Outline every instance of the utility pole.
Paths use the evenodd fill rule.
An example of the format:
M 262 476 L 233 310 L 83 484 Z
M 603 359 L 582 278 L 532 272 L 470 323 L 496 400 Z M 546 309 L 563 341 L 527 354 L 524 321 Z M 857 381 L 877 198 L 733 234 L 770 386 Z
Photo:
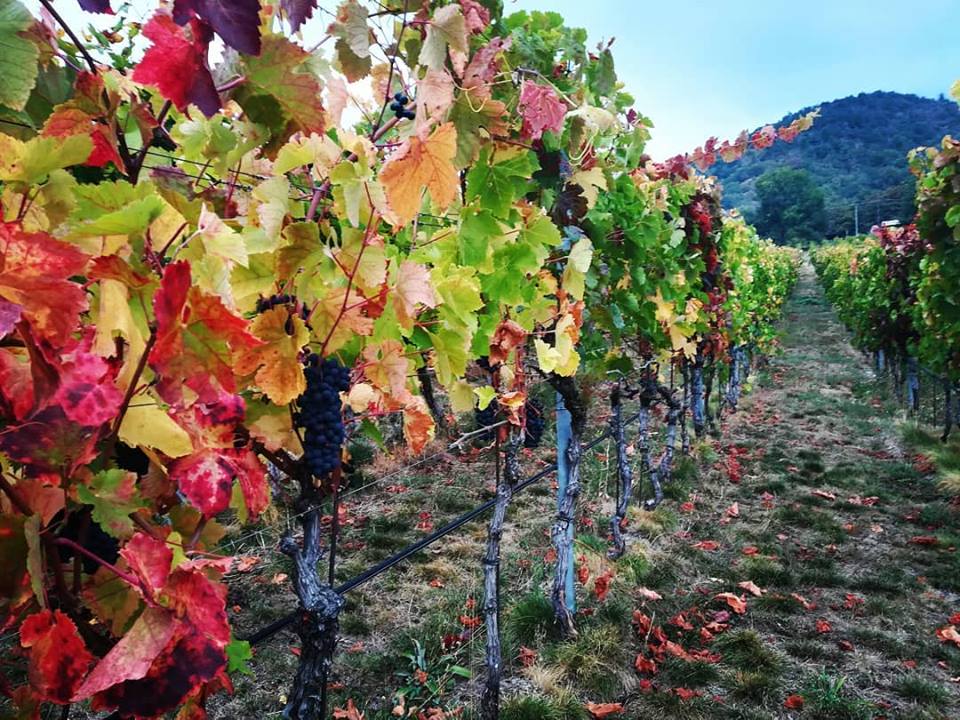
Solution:
M 855 203 L 854 211 L 855 235 L 859 235 L 859 207 L 857 203 Z

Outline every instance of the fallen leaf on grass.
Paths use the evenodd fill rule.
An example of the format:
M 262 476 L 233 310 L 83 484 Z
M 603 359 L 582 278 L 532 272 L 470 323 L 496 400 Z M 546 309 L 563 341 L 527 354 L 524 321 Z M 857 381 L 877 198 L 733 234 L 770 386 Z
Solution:
M 817 609 L 817 604 L 808 600 L 804 597 L 796 593 L 791 593 L 791 597 L 797 601 L 803 606 L 805 610 L 810 611 Z
M 719 599 L 725 601 L 733 611 L 739 614 L 745 614 L 747 607 L 746 603 L 743 598 L 732 593 L 727 592 L 725 593 L 720 593 L 715 596 L 715 599 Z
M 645 587 L 641 587 L 637 589 L 637 593 L 643 598 L 650 601 L 661 600 L 662 596 L 658 593 Z
M 960 648 L 960 633 L 958 631 L 956 626 L 951 624 L 938 629 L 935 634 L 938 639 L 942 642 L 951 642 Z
M 600 703 L 586 702 L 585 707 L 593 718 L 600 720 L 614 714 L 619 714 L 623 712 L 623 707 L 622 703 Z
M 854 652 L 855 649 L 852 643 L 846 640 L 840 640 L 837 644 L 840 650 L 847 652 Z
M 738 587 L 747 591 L 753 595 L 757 597 L 762 596 L 763 592 L 756 584 L 751 581 L 745 581 L 738 583 Z
M 284 573 L 277 573 L 271 578 L 271 583 L 275 585 L 280 585 L 287 581 L 288 575 Z
M 832 631 L 832 625 L 826 620 L 821 618 L 816 620 L 816 631 L 821 634 L 828 633 Z
M 535 664 L 537 659 L 537 652 L 525 646 L 521 646 L 519 650 L 519 654 L 518 658 L 521 664 L 525 667 L 529 667 Z
M 804 706 L 804 700 L 803 696 L 797 694 L 793 694 L 788 696 L 784 702 L 784 707 L 791 709 L 802 709 Z
M 357 709 L 352 699 L 348 699 L 347 707 L 345 710 L 341 708 L 334 708 L 333 717 L 337 720 L 364 720 L 364 714 Z
M 718 542 L 711 540 L 704 540 L 692 544 L 692 547 L 707 552 L 713 552 L 719 549 L 720 545 Z
M 608 569 L 594 580 L 594 594 L 599 602 L 604 602 L 609 591 L 611 581 L 614 575 L 613 569 Z
M 739 505 L 736 501 L 732 505 L 727 508 L 725 512 L 727 516 L 732 518 L 736 518 L 740 517 L 740 512 Z
M 259 564 L 260 560 L 257 556 L 248 555 L 235 559 L 234 570 L 239 573 L 246 573 L 251 571 L 255 566 Z
M 695 511 L 695 505 L 692 501 L 688 501 L 681 504 L 680 507 L 681 512 L 687 513 L 691 513 Z
M 811 494 L 831 501 L 836 501 L 836 495 L 830 492 L 818 489 L 817 490 L 813 490 Z
M 635 668 L 638 672 L 652 675 L 658 673 L 658 668 L 656 663 L 654 660 L 646 658 L 642 655 L 638 654 L 635 660 Z
M 759 549 L 755 546 L 745 546 L 741 551 L 742 554 L 746 556 L 753 556 L 759 554 Z
M 910 545 L 911 544 L 922 546 L 932 546 L 937 544 L 938 540 L 935 536 L 913 536 L 909 541 Z
M 688 701 L 703 694 L 701 692 L 681 687 L 673 688 L 673 692 L 683 701 Z

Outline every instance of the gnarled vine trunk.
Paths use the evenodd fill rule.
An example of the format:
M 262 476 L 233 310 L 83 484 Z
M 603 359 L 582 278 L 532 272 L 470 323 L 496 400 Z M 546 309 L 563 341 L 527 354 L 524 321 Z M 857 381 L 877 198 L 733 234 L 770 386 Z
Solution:
M 688 455 L 690 451 L 690 439 L 687 420 L 691 410 L 691 373 L 690 366 L 687 359 L 681 360 L 682 392 L 682 405 L 680 419 L 681 451 L 684 455 Z
M 450 432 L 450 427 L 434 392 L 434 387 L 429 367 L 425 364 L 417 368 L 417 375 L 421 390 L 421 394 L 425 401 L 439 433 L 444 436 L 448 436 Z
M 706 416 L 704 392 L 704 363 L 702 355 L 699 351 L 691 369 L 690 394 L 691 413 L 695 434 L 699 438 L 704 435 L 706 428 Z
M 625 519 L 632 493 L 633 483 L 632 470 L 627 452 L 622 410 L 623 387 L 619 381 L 614 387 L 610 395 L 611 415 L 611 430 L 616 447 L 618 479 L 618 494 L 617 505 L 610 523 L 613 546 L 608 551 L 608 556 L 612 559 L 617 559 L 625 553 L 626 545 L 623 534 L 623 523 Z
M 513 431 L 505 449 L 504 477 L 497 487 L 496 503 L 488 528 L 486 550 L 483 558 L 484 582 L 484 611 L 486 631 L 485 658 L 487 674 L 481 701 L 481 720 L 499 720 L 500 689 L 502 670 L 502 656 L 499 617 L 500 613 L 499 594 L 501 543 L 504 521 L 516 487 L 522 478 L 518 452 L 523 445 L 523 431 Z
M 586 424 L 586 405 L 574 378 L 550 374 L 549 383 L 561 397 L 571 418 L 571 438 L 565 450 L 568 473 L 567 486 L 559 499 L 556 519 L 551 532 L 552 541 L 557 555 L 551 599 L 556 619 L 566 635 L 576 635 L 574 620 L 567 601 L 566 575 L 572 564 L 573 534 L 577 501 L 580 493 L 580 482 L 579 477 L 583 435 Z

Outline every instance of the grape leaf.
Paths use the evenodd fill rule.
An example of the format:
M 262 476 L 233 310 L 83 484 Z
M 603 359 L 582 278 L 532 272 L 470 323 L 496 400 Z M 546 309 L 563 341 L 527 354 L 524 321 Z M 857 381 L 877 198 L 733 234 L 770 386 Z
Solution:
M 0 134 L 0 180 L 15 183 L 32 184 L 42 182 L 55 170 L 85 163 L 90 156 L 94 146 L 91 137 L 84 135 L 76 135 L 64 137 L 34 137 L 25 143 L 9 135 Z
M 532 153 L 526 151 L 516 154 L 510 154 L 504 159 L 494 162 L 492 150 L 488 146 L 480 152 L 477 162 L 467 174 L 467 190 L 466 197 L 468 201 L 479 198 L 480 206 L 501 218 L 506 218 L 514 202 L 523 195 L 532 175 L 537 168 L 536 161 Z
M 110 0 L 78 0 L 82 9 L 88 12 L 99 13 L 113 14 L 113 11 L 110 5 Z
M 420 211 L 422 189 L 429 190 L 432 200 L 442 209 L 446 209 L 455 199 L 458 187 L 457 173 L 452 161 L 456 153 L 456 131 L 452 123 L 445 123 L 434 130 L 428 138 L 422 139 L 418 136 L 411 136 L 384 165 L 380 174 L 380 179 L 384 186 L 391 209 L 396 213 L 398 225 L 404 225 L 413 220 Z
M 435 429 L 434 422 L 423 398 L 416 395 L 403 411 L 403 431 L 406 441 L 414 453 L 420 453 L 429 441 L 433 439 Z
M 139 446 L 155 449 L 172 458 L 182 457 L 192 452 L 193 448 L 188 434 L 163 410 L 147 398 L 138 397 L 137 402 L 128 408 L 120 425 L 119 436 L 121 440 L 131 446 Z
M 526 80 L 522 86 L 518 108 L 523 118 L 522 136 L 532 139 L 539 139 L 545 131 L 557 133 L 562 132 L 567 107 L 557 95 L 553 88 Z
M 469 49 L 466 23 L 459 5 L 454 3 L 437 9 L 427 26 L 426 37 L 419 58 L 422 65 L 434 70 L 439 70 L 443 68 L 447 57 L 447 49 L 466 55 Z
M 45 122 L 40 135 L 50 137 L 69 137 L 77 135 L 89 137 L 92 143 L 92 149 L 84 164 L 89 166 L 102 167 L 111 161 L 117 168 L 124 169 L 125 165 L 118 152 L 116 136 L 111 132 L 109 125 L 97 121 L 96 117 L 69 102 L 58 106 Z
M 292 32 L 298 32 L 300 28 L 307 20 L 311 18 L 317 5 L 317 0 L 281 0 L 280 5 L 290 24 Z
M 223 40 L 227 45 L 247 55 L 257 55 L 261 52 L 260 25 L 260 0 L 175 0 L 173 10 L 174 20 L 181 25 L 186 25 L 195 15 L 207 23 Z
M 161 590 L 165 586 L 170 573 L 173 560 L 173 551 L 163 541 L 150 536 L 142 532 L 137 532 L 125 546 L 120 550 L 120 554 L 126 561 L 131 571 L 140 579 L 141 589 L 149 599 L 156 597 Z
M 128 515 L 146 506 L 140 498 L 136 486 L 137 477 L 135 473 L 117 469 L 112 469 L 98 472 L 88 484 L 77 486 L 77 496 L 80 501 L 93 507 L 92 518 L 107 533 L 118 538 L 127 538 L 133 534 L 133 522 Z
M 176 460 L 170 465 L 169 475 L 192 505 L 209 518 L 229 508 L 234 478 L 238 479 L 250 517 L 255 519 L 270 501 L 265 478 L 266 471 L 254 453 L 244 448 L 238 449 L 228 448 L 224 449 L 204 449 L 187 457 Z
M 60 383 L 53 401 L 61 406 L 69 419 L 84 426 L 98 426 L 114 418 L 119 410 L 123 400 L 123 395 L 115 384 L 115 371 L 100 356 L 77 350 L 61 367 Z
M 144 26 L 142 32 L 152 43 L 135 69 L 132 78 L 137 83 L 156 86 L 164 97 L 169 100 L 182 112 L 191 104 L 196 105 L 208 118 L 220 110 L 221 103 L 207 61 L 207 53 L 212 34 L 206 26 L 195 19 L 184 27 L 178 26 L 172 17 L 159 11 Z
M 22 317 L 29 325 L 33 332 L 59 346 L 63 345 L 76 328 L 81 313 L 87 309 L 87 299 L 82 287 L 67 278 L 81 274 L 89 258 L 74 246 L 60 241 L 44 233 L 25 233 L 17 223 L 0 223 L 0 298 L 21 308 Z
M 87 671 L 94 658 L 79 635 L 76 625 L 68 616 L 58 610 L 43 610 L 26 618 L 20 628 L 20 644 L 29 651 L 28 674 L 31 685 L 41 699 L 59 704 L 69 704 L 73 695 L 83 681 Z
M 251 325 L 251 332 L 261 340 L 262 344 L 240 353 L 237 359 L 236 369 L 239 374 L 247 375 L 255 372 L 255 383 L 276 405 L 287 405 L 306 390 L 306 382 L 299 356 L 300 350 L 310 341 L 310 334 L 302 318 L 291 315 L 287 308 L 279 306 L 268 310 L 257 317 Z
M 236 354 L 262 344 L 260 340 L 249 332 L 247 321 L 228 310 L 219 297 L 207 294 L 191 285 L 190 265 L 181 261 L 165 267 L 161 286 L 154 298 L 154 308 L 157 324 L 157 340 L 149 356 L 149 363 L 161 377 L 158 390 L 167 402 L 176 403 L 182 398 L 184 385 L 195 391 L 203 402 L 216 402 L 220 397 L 220 388 L 230 393 L 234 392 L 236 385 L 233 366 Z
M 409 260 L 404 260 L 400 265 L 397 275 L 397 281 L 394 291 L 398 318 L 404 326 L 410 328 L 416 315 L 416 310 L 418 303 L 431 309 L 437 305 L 437 298 L 430 282 L 429 270 L 424 266 Z
M 29 11 L 17 0 L 0 0 L 0 46 L 4 49 L 0 56 L 0 104 L 6 105 L 15 110 L 23 110 L 37 81 L 39 52 L 38 47 L 21 33 L 29 29 L 33 23 L 33 19 Z
M 318 79 L 309 69 L 310 54 L 304 49 L 281 35 L 265 35 L 262 41 L 262 53 L 257 57 L 245 58 L 244 73 L 246 80 L 235 96 L 254 121 L 262 121 L 269 127 L 273 128 L 277 126 L 276 118 L 264 116 L 280 110 L 281 123 L 288 121 L 294 125 L 294 129 L 307 133 L 324 131 L 324 113 L 321 101 L 321 87 Z M 264 103 L 265 98 L 273 101 Z

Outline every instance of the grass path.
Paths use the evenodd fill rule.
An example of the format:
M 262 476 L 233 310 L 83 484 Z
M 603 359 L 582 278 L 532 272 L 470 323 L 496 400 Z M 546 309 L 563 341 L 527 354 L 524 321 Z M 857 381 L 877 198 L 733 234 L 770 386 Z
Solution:
M 549 536 L 554 501 L 547 483 L 516 499 L 506 526 L 502 575 L 506 661 L 504 720 L 572 720 L 585 717 L 586 702 L 622 702 L 624 718 L 914 718 L 960 718 L 960 649 L 940 642 L 935 634 L 960 607 L 960 514 L 940 489 L 930 467 L 905 450 L 896 409 L 881 401 L 870 369 L 852 348 L 807 265 L 786 313 L 782 351 L 752 378 L 754 386 L 735 415 L 726 417 L 720 438 L 696 443 L 694 459 L 681 461 L 665 502 L 653 513 L 630 510 L 629 554 L 613 564 L 606 559 L 606 530 L 613 504 L 612 448 L 602 446 L 585 458 L 585 491 L 578 520 L 578 562 L 589 577 L 580 589 L 579 637 L 558 638 L 545 592 L 551 569 Z M 474 628 L 481 604 L 479 559 L 486 525 L 478 522 L 348 597 L 336 667 L 335 703 L 354 698 L 370 720 L 391 719 L 397 691 L 406 687 L 407 704 L 462 709 L 461 719 L 475 717 L 482 670 L 482 626 Z M 492 494 L 491 471 L 484 463 L 465 464 L 450 461 L 424 468 L 349 505 L 339 577 L 345 579 Z M 254 677 L 240 682 L 237 694 L 217 708 L 214 717 L 274 717 L 296 663 L 291 635 L 285 634 L 257 649 Z M 286 612 L 292 603 L 288 588 L 275 573 L 290 573 L 283 558 L 267 552 L 263 566 L 234 586 L 230 601 L 240 628 L 253 628 Z M 408 656 L 418 642 L 424 650 L 423 676 L 417 676 Z M 524 458 L 525 471 L 536 470 L 551 454 L 548 448 Z M 608 594 L 598 598 L 594 582 L 605 575 L 612 578 Z M 451 671 L 456 664 L 472 669 L 474 680 L 462 680 Z M 597 398 L 592 411 L 600 423 L 604 404 Z M 387 470 L 374 465 L 366 473 L 375 478 Z M 914 430 L 913 440 L 930 439 Z

